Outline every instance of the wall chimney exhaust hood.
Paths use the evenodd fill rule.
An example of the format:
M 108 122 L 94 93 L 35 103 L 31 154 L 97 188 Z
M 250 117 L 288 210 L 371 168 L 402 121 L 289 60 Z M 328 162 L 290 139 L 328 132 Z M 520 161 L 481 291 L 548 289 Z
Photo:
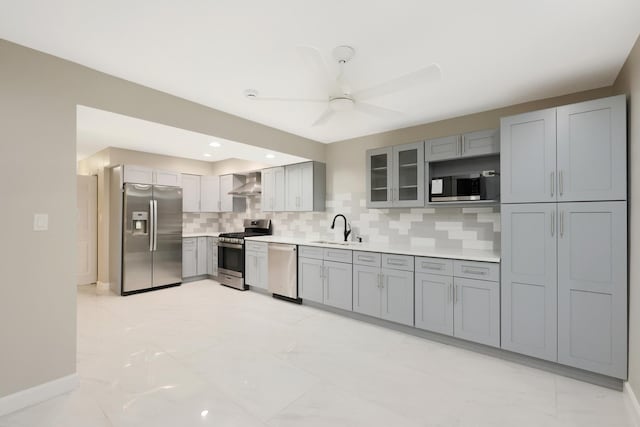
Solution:
M 248 197 L 257 196 L 261 195 L 261 172 L 252 172 L 247 175 L 247 179 L 246 183 L 232 190 L 228 194 L 236 196 Z

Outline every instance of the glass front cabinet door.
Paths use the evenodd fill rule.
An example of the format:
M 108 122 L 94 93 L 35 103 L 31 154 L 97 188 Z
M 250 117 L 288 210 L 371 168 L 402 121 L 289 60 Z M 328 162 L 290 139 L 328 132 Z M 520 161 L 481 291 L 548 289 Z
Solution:
M 392 193 L 392 147 L 376 149 L 367 151 L 367 207 L 372 208 L 377 208 L 392 207 L 391 197 Z

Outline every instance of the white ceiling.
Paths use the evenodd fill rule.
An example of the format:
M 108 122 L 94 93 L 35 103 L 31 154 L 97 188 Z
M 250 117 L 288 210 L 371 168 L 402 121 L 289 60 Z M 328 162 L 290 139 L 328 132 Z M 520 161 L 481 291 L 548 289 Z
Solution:
M 320 1 L 280 0 L 192 0 L 188 1 L 128 0 L 93 1 L 81 0 L 0 0 L 0 37 L 92 67 L 92 68 L 318 141 L 330 142 L 566 93 L 611 85 L 640 32 L 640 0 L 448 0 L 324 0 Z M 297 104 L 251 101 L 243 97 L 244 89 L 255 88 L 264 96 L 315 97 L 327 96 L 317 75 L 307 69 L 295 46 L 314 46 L 331 62 L 331 48 L 343 44 L 353 45 L 358 53 L 348 65 L 347 77 L 354 91 L 410 72 L 433 63 L 439 64 L 443 75 L 439 82 L 371 100 L 372 104 L 404 112 L 402 116 L 383 120 L 352 112 L 343 113 L 324 126 L 310 126 L 326 107 L 321 104 Z
M 283 165 L 301 162 L 307 159 L 228 140 L 169 126 L 83 106 L 77 106 L 77 159 L 80 160 L 108 147 L 115 147 L 185 158 L 207 161 L 217 161 L 233 158 L 243 159 L 270 165 Z M 215 148 L 209 145 L 213 142 L 217 142 L 220 146 Z

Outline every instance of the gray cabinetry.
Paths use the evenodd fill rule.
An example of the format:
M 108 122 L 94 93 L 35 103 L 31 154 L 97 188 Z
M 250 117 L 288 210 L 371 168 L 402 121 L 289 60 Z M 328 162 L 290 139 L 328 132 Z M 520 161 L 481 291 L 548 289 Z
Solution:
M 455 277 L 454 282 L 454 333 L 456 337 L 496 347 L 500 347 L 500 287 L 498 282 L 461 278 Z
M 556 108 L 526 113 L 501 119 L 501 152 L 500 156 L 501 176 L 501 199 L 503 203 L 551 202 L 556 200 Z
M 253 242 L 247 241 L 245 244 L 245 283 L 251 286 L 264 289 L 268 289 L 268 243 L 262 242 Z
M 453 159 L 459 157 L 461 149 L 460 143 L 461 139 L 460 135 L 453 135 L 444 137 L 431 139 L 425 141 L 425 161 L 427 162 Z
M 201 182 L 201 177 L 197 175 L 182 174 L 181 179 L 183 191 L 183 212 L 200 212 Z
M 207 254 L 207 274 L 213 277 L 216 277 L 218 273 L 218 249 L 217 244 L 218 240 L 217 237 L 207 237 L 207 245 L 208 249 Z
M 219 177 L 220 189 L 220 212 L 243 212 L 246 208 L 246 197 L 240 197 L 228 194 L 234 189 L 240 186 L 246 182 L 246 177 L 239 175 L 228 174 L 230 175 L 222 175 Z
M 317 162 L 306 162 L 303 163 L 285 166 L 285 207 L 287 211 L 322 211 L 325 209 L 326 173 L 325 164 Z
M 299 267 L 298 272 L 301 298 L 351 311 L 353 294 L 352 279 L 352 251 L 329 248 L 321 248 L 301 246 L 298 261 Z
M 381 271 L 380 267 L 374 267 L 363 265 L 353 265 L 353 311 L 375 317 L 380 317 L 381 305 Z
M 552 361 L 557 361 L 557 203 L 538 203 L 534 204 L 503 205 L 501 212 L 502 231 L 501 288 L 502 335 L 501 348 Z
M 612 97 L 579 103 L 557 108 L 557 151 L 558 201 L 626 200 L 626 165 L 626 95 Z
M 207 245 L 207 237 L 197 237 L 197 275 L 207 275 L 207 254 L 208 250 Z
M 386 320 L 412 326 L 414 325 L 414 275 L 413 271 L 396 270 L 384 268 L 381 270 L 382 276 L 382 282 L 381 291 L 382 295 L 381 302 L 381 317 Z
M 627 220 L 626 202 L 588 202 L 558 204 L 559 226 L 558 247 L 558 362 L 568 365 L 623 379 L 627 377 L 627 240 L 626 228 Z
M 498 154 L 500 151 L 500 133 L 499 129 L 490 129 L 466 133 L 461 136 L 461 157 L 473 157 L 494 154 Z
M 421 273 L 416 273 L 415 278 L 415 326 L 419 328 L 436 332 L 448 335 L 453 335 L 453 277 L 451 276 Z
M 197 238 L 184 238 L 182 248 L 183 253 L 182 258 L 182 277 L 185 278 L 196 276 L 197 274 L 198 261 L 197 256 L 198 243 Z
M 277 212 L 285 210 L 285 167 L 276 167 L 274 168 L 264 169 L 261 173 L 262 177 L 261 181 L 262 183 L 261 208 L 263 212 Z
M 221 212 L 220 184 L 220 176 L 202 176 L 200 179 L 200 210 L 203 212 Z
M 366 159 L 367 175 L 366 190 L 367 188 L 367 207 L 372 208 L 376 208 L 391 207 L 392 171 L 392 150 L 390 146 L 385 148 L 375 149 L 367 151 Z

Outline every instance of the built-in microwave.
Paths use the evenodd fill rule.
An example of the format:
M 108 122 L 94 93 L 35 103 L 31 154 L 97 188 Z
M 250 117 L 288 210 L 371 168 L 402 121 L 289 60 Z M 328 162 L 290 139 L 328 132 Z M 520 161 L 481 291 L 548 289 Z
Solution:
M 492 200 L 499 200 L 500 194 L 500 190 L 499 173 L 493 170 L 470 174 L 434 177 L 431 180 L 429 191 L 429 202 L 436 202 L 469 201 Z

